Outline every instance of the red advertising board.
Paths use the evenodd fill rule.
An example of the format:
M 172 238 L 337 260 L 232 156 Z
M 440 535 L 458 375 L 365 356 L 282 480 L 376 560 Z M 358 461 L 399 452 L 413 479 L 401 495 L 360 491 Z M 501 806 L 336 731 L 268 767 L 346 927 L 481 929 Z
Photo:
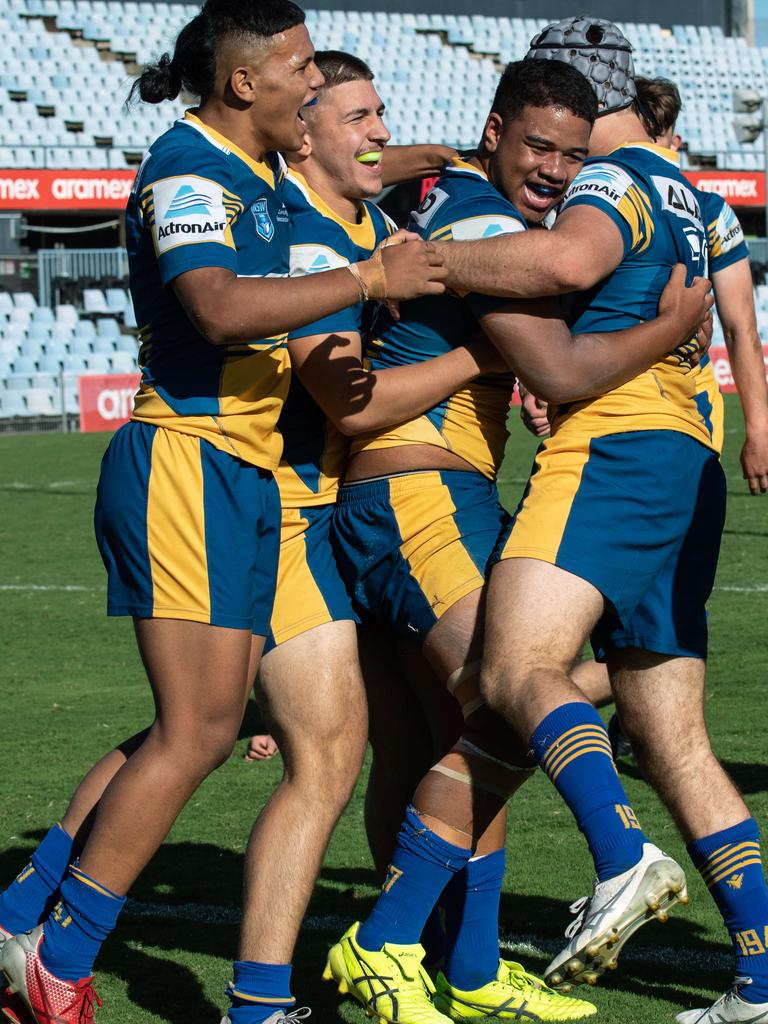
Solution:
M 723 347 L 710 349 L 710 356 L 712 363 L 715 376 L 721 391 L 725 393 L 736 392 L 736 387 L 734 381 L 727 350 Z M 768 345 L 763 345 L 763 356 L 766 369 L 766 377 L 768 380 Z
M 116 429 L 128 421 L 133 409 L 133 401 L 139 385 L 140 373 L 130 374 L 90 375 L 81 376 L 78 381 L 80 410 L 80 428 L 82 432 L 108 431 Z
M 0 209 L 11 210 L 121 210 L 125 208 L 135 176 L 135 171 L 131 170 L 0 170 Z
M 707 170 L 703 171 L 686 171 L 684 173 L 686 177 L 695 187 L 703 191 L 718 193 L 734 207 L 749 206 L 765 207 L 766 203 L 766 191 L 765 176 L 764 172 Z

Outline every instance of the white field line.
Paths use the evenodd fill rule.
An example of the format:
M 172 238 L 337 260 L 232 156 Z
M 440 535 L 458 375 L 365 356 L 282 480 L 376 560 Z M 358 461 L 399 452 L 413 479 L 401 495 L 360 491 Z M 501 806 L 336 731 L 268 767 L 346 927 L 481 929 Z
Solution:
M 53 585 L 31 584 L 0 584 L 0 591 L 43 592 L 55 591 L 72 592 L 93 592 L 101 590 L 102 588 L 92 587 L 77 585 Z
M 19 584 L 0 584 L 0 591 L 43 592 L 51 591 L 72 592 L 99 592 L 104 588 L 79 585 L 47 584 L 17 583 Z M 714 591 L 740 593 L 768 593 L 768 584 L 756 584 L 751 586 L 719 585 L 714 588 Z
M 721 971 L 726 973 L 734 967 L 731 954 L 655 945 L 653 946 L 628 946 L 621 955 L 622 960 L 639 963 L 670 965 L 677 969 L 703 972 Z M 129 899 L 124 912 L 127 917 L 197 922 L 205 924 L 238 924 L 241 918 L 240 910 L 233 907 L 188 903 L 175 905 L 166 903 L 144 902 Z M 565 940 L 530 934 L 501 934 L 501 944 L 505 952 L 549 958 L 563 947 Z M 336 915 L 306 917 L 301 928 L 304 932 L 326 934 L 332 939 L 340 937 L 352 921 Z

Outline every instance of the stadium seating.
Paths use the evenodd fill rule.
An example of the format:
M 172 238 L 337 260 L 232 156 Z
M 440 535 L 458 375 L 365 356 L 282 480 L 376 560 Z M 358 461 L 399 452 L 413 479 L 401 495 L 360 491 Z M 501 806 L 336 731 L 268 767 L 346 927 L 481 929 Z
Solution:
M 96 314 L 95 322 L 72 306 L 40 307 L 32 293 L 0 293 L 0 420 L 17 419 L 29 420 L 78 413 L 77 378 L 83 374 L 133 373 L 137 371 L 137 341 L 134 333 L 123 333 L 118 319 L 123 313 L 115 308 L 127 302 L 126 319 L 135 326 L 135 318 L 129 318 L 130 301 L 123 290 L 111 289 L 103 304 L 104 315 Z
M 153 4 L 136 0 L 4 0 L 0 14 L 0 167 L 124 167 L 138 162 L 149 141 L 162 132 L 183 109 L 183 103 L 123 106 L 137 68 L 167 50 L 192 8 L 182 3 L 167 4 L 160 19 Z M 481 15 L 428 15 L 309 10 L 307 22 L 318 47 L 350 49 L 371 63 L 388 109 L 388 121 L 396 143 L 435 140 L 465 146 L 475 140 L 502 64 L 523 54 L 543 19 L 489 17 Z M 762 167 L 762 143 L 740 144 L 733 133 L 732 90 L 748 85 L 762 94 L 768 85 L 768 49 L 749 46 L 744 39 L 724 36 L 720 27 L 662 26 L 655 24 L 624 24 L 623 28 L 635 44 L 638 73 L 669 76 L 679 84 L 686 103 L 680 125 L 691 153 L 729 169 Z

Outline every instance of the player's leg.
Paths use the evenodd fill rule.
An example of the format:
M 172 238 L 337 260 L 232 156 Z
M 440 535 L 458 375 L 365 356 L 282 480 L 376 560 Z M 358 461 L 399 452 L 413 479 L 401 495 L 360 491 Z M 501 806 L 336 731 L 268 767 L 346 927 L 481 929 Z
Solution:
M 278 581 L 271 631 L 254 690 L 265 720 L 281 752 L 284 776 L 254 824 L 246 853 L 244 910 L 238 961 L 234 964 L 229 1015 L 230 1024 L 257 1024 L 292 1006 L 291 963 L 298 933 L 332 831 L 351 794 L 360 769 L 366 738 L 366 706 L 357 650 L 355 616 L 335 562 L 329 538 L 332 506 L 283 510 Z
M 100 800 L 92 829 L 78 863 L 61 884 L 59 903 L 42 926 L 27 937 L 6 942 L 2 964 L 14 988 L 19 988 L 33 1013 L 40 1017 L 54 989 L 67 1003 L 70 1016 L 89 999 L 89 977 L 100 946 L 115 924 L 129 887 L 163 840 L 180 809 L 197 786 L 231 751 L 243 713 L 252 665 L 263 643 L 251 633 L 266 631 L 276 572 L 279 508 L 276 487 L 269 474 L 238 461 L 195 438 L 130 423 L 115 435 L 102 465 L 96 526 L 110 578 L 110 611 L 133 615 L 139 648 L 152 689 L 157 717 L 145 741 L 115 774 Z M 215 495 L 216 518 L 206 518 L 205 512 Z M 231 558 L 233 544 L 239 557 Z
M 312 629 L 271 650 L 262 661 L 257 687 L 259 702 L 279 748 L 284 764 L 284 776 L 257 819 L 248 842 L 245 869 L 245 901 L 238 961 L 264 965 L 290 965 L 299 929 L 315 884 L 330 835 L 353 790 L 360 768 L 366 740 L 366 704 L 357 655 L 355 622 L 336 621 Z M 234 1024 L 241 1019 L 236 1006 L 229 1014 Z

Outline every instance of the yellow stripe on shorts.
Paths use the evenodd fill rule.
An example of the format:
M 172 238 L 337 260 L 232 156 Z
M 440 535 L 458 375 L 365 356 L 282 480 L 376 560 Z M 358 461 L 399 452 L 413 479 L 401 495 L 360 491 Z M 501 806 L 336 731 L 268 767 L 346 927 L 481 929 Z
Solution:
M 483 587 L 485 580 L 463 545 L 461 533 L 453 517 L 456 509 L 448 488 L 442 481 L 439 472 L 420 473 L 414 478 L 397 478 L 390 480 L 390 502 L 402 539 L 400 552 L 409 565 L 411 573 L 438 618 L 462 597 Z
M 173 619 L 175 613 L 183 611 L 185 620 L 210 622 L 210 597 L 206 550 L 203 480 L 199 438 L 169 430 L 157 430 L 153 441 L 147 510 L 147 537 L 153 588 L 153 617 Z
M 281 537 L 276 594 L 271 620 L 271 629 L 276 643 L 283 643 L 306 631 L 310 622 L 313 626 L 333 622 L 333 617 L 307 562 L 306 553 L 306 531 L 309 524 L 297 509 L 283 508 L 281 522 Z
M 530 489 L 516 518 L 514 526 L 501 554 L 502 559 L 513 557 L 529 557 L 554 564 L 581 481 L 584 468 L 589 458 L 589 438 L 585 439 L 583 448 L 574 448 L 572 438 L 566 443 L 571 449 L 558 447 L 555 436 L 536 457 L 537 470 L 531 478 Z

